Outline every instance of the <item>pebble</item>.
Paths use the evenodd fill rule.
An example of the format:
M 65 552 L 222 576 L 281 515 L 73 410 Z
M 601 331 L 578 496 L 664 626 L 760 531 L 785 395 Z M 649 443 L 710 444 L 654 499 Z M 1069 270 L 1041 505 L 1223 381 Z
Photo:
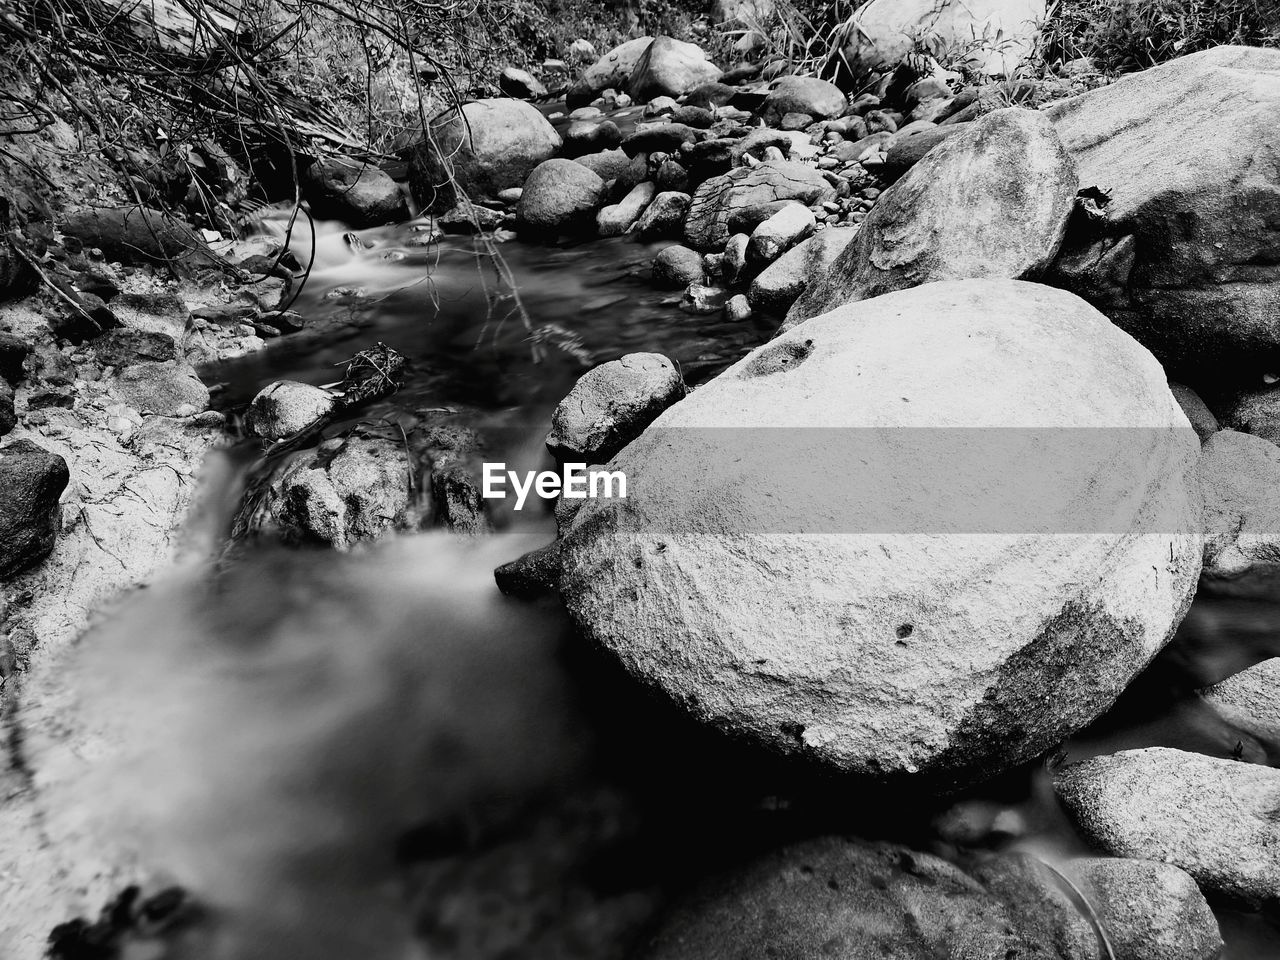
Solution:
M 729 299 L 725 305 L 725 315 L 727 320 L 735 322 L 741 322 L 749 319 L 753 312 L 747 297 L 742 294 L 737 294 Z

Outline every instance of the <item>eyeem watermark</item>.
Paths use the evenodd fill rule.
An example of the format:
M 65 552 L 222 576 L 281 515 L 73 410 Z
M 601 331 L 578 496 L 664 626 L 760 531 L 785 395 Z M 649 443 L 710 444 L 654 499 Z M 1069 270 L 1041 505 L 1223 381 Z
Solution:
M 548 471 L 527 471 L 522 475 L 516 471 L 508 470 L 505 462 L 484 463 L 482 496 L 487 499 L 506 499 L 508 484 L 515 495 L 515 510 L 522 510 L 530 491 L 545 499 L 552 499 L 561 495 L 567 499 L 625 498 L 627 494 L 626 476 L 623 472 L 600 469 L 588 471 L 586 463 L 567 463 L 562 466 L 562 472 Z

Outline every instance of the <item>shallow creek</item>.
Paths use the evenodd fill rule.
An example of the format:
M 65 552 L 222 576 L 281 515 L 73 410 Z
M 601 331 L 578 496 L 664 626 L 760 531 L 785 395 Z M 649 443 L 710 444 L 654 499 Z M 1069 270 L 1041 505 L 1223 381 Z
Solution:
M 930 825 L 940 808 L 926 801 L 885 806 L 853 787 L 772 763 L 717 740 L 628 684 L 576 642 L 561 610 L 503 598 L 492 583 L 492 568 L 549 539 L 554 527 L 545 510 L 497 516 L 499 533 L 475 541 L 426 532 L 348 554 L 252 547 L 216 579 L 204 567 L 183 569 L 136 596 L 84 642 L 86 684 L 146 746 L 96 785 L 101 802 L 173 876 L 211 906 L 213 923 L 191 943 L 191 957 L 407 957 L 418 943 L 433 957 L 622 957 L 670 893 L 775 842 L 827 830 L 891 837 L 946 854 L 950 849 Z M 206 381 L 224 383 L 218 403 L 235 412 L 271 379 L 336 382 L 347 357 L 379 340 L 406 354 L 411 366 L 404 390 L 360 417 L 394 418 L 412 409 L 447 409 L 486 438 L 488 458 L 526 469 L 550 463 L 541 447 L 551 412 L 586 366 L 633 351 L 659 351 L 677 361 L 690 385 L 703 382 L 769 336 L 776 322 L 765 317 L 740 324 L 686 314 L 646 280 L 653 249 L 623 238 L 570 247 L 498 244 L 537 335 L 541 360 L 490 255 L 470 237 L 422 244 L 411 226 L 363 232 L 354 246 L 331 224 L 317 231 L 312 277 L 295 307 L 313 326 L 261 352 L 206 372 Z M 1071 759 L 1142 745 L 1164 745 L 1280 763 L 1280 744 L 1260 743 L 1218 718 L 1191 691 L 1280 651 L 1280 601 L 1201 595 L 1174 644 L 1109 715 L 1065 746 Z M 970 794 L 972 815 L 1013 825 L 983 841 L 991 849 L 1023 848 L 1049 860 L 1085 851 L 1055 805 L 1043 768 L 1035 765 Z M 194 523 L 215 531 L 225 523 L 256 448 L 246 442 L 205 467 L 210 494 Z M 1280 931 L 1260 917 L 1224 910 L 1219 913 L 1231 960 L 1280 956 Z M 294 237 L 300 256 L 311 255 L 310 237 Z

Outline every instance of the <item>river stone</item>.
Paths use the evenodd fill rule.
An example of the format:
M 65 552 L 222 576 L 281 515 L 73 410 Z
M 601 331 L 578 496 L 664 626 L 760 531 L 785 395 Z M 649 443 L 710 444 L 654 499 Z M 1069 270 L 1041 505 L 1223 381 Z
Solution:
M 1272 443 L 1280 444 L 1280 388 L 1251 391 L 1239 394 L 1224 413 L 1223 422 L 1225 426 L 1260 437 Z
M 1233 724 L 1273 743 L 1280 741 L 1280 658 L 1272 658 L 1234 675 L 1200 692 L 1200 697 Z
M 831 82 L 811 77 L 786 77 L 779 81 L 768 94 L 761 110 L 761 117 L 767 127 L 778 127 L 786 115 L 793 113 L 804 114 L 819 120 L 835 118 L 843 113 L 848 103 L 845 94 Z
M 141 361 L 162 362 L 177 359 L 177 345 L 173 336 L 167 333 L 127 328 L 116 328 L 89 342 L 90 346 L 102 365 L 121 367 Z
M 723 72 L 706 58 L 706 54 L 698 45 L 659 35 L 646 49 L 637 62 L 629 81 L 629 93 L 636 102 L 643 103 L 660 96 L 678 97 L 701 84 L 718 80 Z
M 586 167 L 568 159 L 552 159 L 543 162 L 533 171 L 525 182 L 522 195 L 516 210 L 518 219 L 523 226 L 553 234 L 579 229 L 589 223 L 605 190 L 604 181 Z
M 1263 439 L 1228 429 L 1217 432 L 1204 443 L 1200 465 L 1201 485 L 1205 507 L 1204 575 L 1231 578 L 1262 570 L 1280 570 L 1280 502 L 1276 495 L 1280 488 L 1280 447 Z
M 789 308 L 809 284 L 824 276 L 840 253 L 846 248 L 856 234 L 857 227 L 828 227 L 790 249 L 761 272 L 752 282 L 747 294 L 754 308 L 782 313 Z
M 619 236 L 628 232 L 655 196 L 656 186 L 652 181 L 645 181 L 631 189 L 619 203 L 610 205 L 601 209 L 597 216 L 597 230 L 601 236 Z
M 836 260 L 824 280 L 809 286 L 788 314 L 786 328 L 839 305 L 938 280 L 1034 277 L 1051 263 L 1060 246 L 1077 191 L 1076 173 L 1052 126 L 1039 112 L 1011 107 L 989 114 L 962 133 L 943 142 L 879 198 L 855 239 Z
M 770 264 L 790 248 L 813 233 L 816 228 L 816 220 L 812 210 L 802 204 L 792 203 L 783 208 L 758 225 L 751 233 L 746 252 L 748 262 L 758 269 Z
M 1170 389 L 1182 408 L 1192 426 L 1203 442 L 1221 429 L 1220 424 L 1198 393 L 1183 384 L 1171 381 Z
M 948 788 L 982 780 L 1038 755 L 1103 713 L 1168 640 L 1190 603 L 1201 564 L 1199 497 L 1195 468 L 1200 448 L 1152 356 L 1083 301 L 1061 291 L 1025 282 L 987 280 L 937 283 L 841 308 L 760 347 L 667 412 L 611 462 L 629 477 L 626 501 L 587 501 L 565 540 L 562 596 L 577 625 L 643 682 L 656 685 L 698 717 L 737 737 L 875 779 Z M 890 502 L 890 533 L 858 533 L 863 501 L 846 499 L 862 462 L 906 461 L 886 484 L 918 483 L 917 454 L 863 446 L 866 426 L 940 429 L 1130 427 L 1093 431 L 1052 471 L 1064 529 L 1093 531 L 1073 536 L 1008 532 L 979 537 L 939 532 L 928 506 L 940 498 L 965 503 L 991 486 L 990 473 L 959 483 L 956 463 L 940 464 L 932 487 L 906 505 Z M 806 431 L 818 429 L 812 450 L 787 453 Z M 837 428 L 859 443 L 821 442 Z M 921 439 L 919 430 L 893 432 L 902 444 Z M 1027 522 L 1044 523 L 1038 499 Z M 843 478 L 826 487 L 815 475 Z
M 302 183 L 308 202 L 314 215 L 320 218 L 339 220 L 355 229 L 408 220 L 408 207 L 398 185 L 386 172 L 376 166 L 343 159 L 321 159 L 312 164 L 303 174 Z
M 551 430 L 546 439 L 547 448 L 559 462 L 579 462 L 589 464 L 605 464 L 634 439 L 662 412 L 685 396 L 686 388 L 680 373 L 666 356 L 652 353 L 633 353 L 597 366 L 581 377 L 553 413 Z
M 968 124 L 960 123 L 948 125 L 932 125 L 904 135 L 900 133 L 894 136 L 888 142 L 884 161 L 876 172 L 891 179 L 896 179 L 903 175 L 940 143 L 949 138 L 967 130 Z
M 1229 759 L 1217 758 L 1156 746 L 1092 758 L 1063 768 L 1055 778 L 1056 793 L 1085 837 L 1096 847 L 1113 856 L 1165 862 L 1188 872 L 1206 892 L 1221 894 L 1250 904 L 1274 907 L 1280 900 L 1280 824 L 1274 814 L 1280 806 L 1280 770 Z
M 1065 871 L 1082 891 L 1105 929 L 1116 960 L 1213 960 L 1219 956 L 1224 946 L 1215 915 L 1191 876 L 1173 865 L 1149 860 L 1110 858 L 1077 858 L 1067 863 Z
M 572 158 L 615 148 L 622 142 L 622 134 L 617 124 L 610 120 L 579 120 L 571 123 L 563 134 L 565 156 Z
M 403 445 L 379 438 L 353 436 L 306 453 L 288 464 L 270 484 L 249 526 L 255 532 L 271 531 L 288 544 L 320 544 L 344 550 L 359 542 L 374 540 L 390 531 L 412 527 L 417 519 L 417 506 L 410 490 L 410 465 Z
M 540 81 L 527 71 L 513 66 L 508 66 L 503 68 L 499 75 L 498 82 L 499 88 L 505 96 L 525 100 L 530 100 L 542 97 L 547 95 L 547 89 Z
M 0 449 L 0 479 L 6 494 L 0 501 L 0 578 L 6 578 L 42 560 L 53 551 L 60 526 L 61 514 L 59 500 L 69 481 L 69 472 L 65 460 L 26 439 L 20 439 Z
M 414 196 L 424 209 L 433 213 L 442 213 L 457 205 L 459 188 L 473 200 L 495 197 L 502 190 L 519 186 L 540 163 L 556 155 L 562 144 L 560 137 L 547 119 L 532 104 L 516 99 L 496 98 L 472 101 L 445 113 L 431 121 L 432 138 L 417 145 L 412 151 L 409 167 L 409 183 Z
M 619 189 L 628 190 L 648 178 L 648 168 L 646 159 L 643 155 L 632 157 L 620 149 L 611 149 L 574 158 L 574 161 L 586 167 L 606 182 L 614 181 Z
M 190 365 L 182 361 L 135 363 L 121 371 L 112 383 L 111 390 L 119 399 L 143 413 L 150 413 L 162 416 L 176 416 L 185 406 L 192 406 L 198 412 L 208 408 L 209 392 Z
M 846 63 L 858 79 L 873 71 L 892 69 L 911 52 L 926 52 L 951 60 L 964 59 L 972 69 L 990 75 L 1014 75 L 1016 68 L 1035 54 L 1041 24 L 1047 19 L 1047 0 L 871 0 L 858 8 L 839 34 L 827 68 L 833 72 Z
M 316 386 L 295 381 L 276 381 L 263 388 L 251 401 L 245 417 L 245 427 L 250 432 L 267 440 L 278 440 L 295 435 L 322 417 L 334 412 L 337 403 L 334 395 Z
M 559 575 L 560 565 L 559 557 L 560 541 L 556 540 L 550 544 L 524 554 L 520 557 L 496 568 L 494 572 L 495 582 L 501 592 L 506 595 L 529 599 L 555 594 Z
M 674 244 L 664 248 L 655 258 L 652 267 L 653 280 L 659 286 L 669 288 L 681 288 L 697 283 L 701 283 L 705 278 L 702 256 L 696 251 L 678 244 Z
M 687 193 L 669 190 L 658 193 L 635 224 L 635 231 L 640 240 L 646 241 L 676 236 L 681 233 L 691 199 Z
M 628 87 L 632 74 L 653 40 L 650 36 L 643 36 L 628 41 L 612 49 L 584 71 L 582 75 L 570 88 L 566 98 L 567 106 L 571 109 L 587 105 L 606 89 L 621 91 Z
M 1280 366 L 1280 229 L 1280 169 L 1273 160 L 1280 148 L 1280 50 L 1224 45 L 1121 78 L 1115 83 L 1045 108 L 1076 161 L 1082 187 L 1096 186 L 1110 194 L 1106 223 L 1091 235 L 1073 236 L 1065 246 L 1053 281 L 1081 293 L 1156 353 L 1176 377 L 1197 386 L 1210 379 L 1241 387 Z
M 780 848 L 702 887 L 676 905 L 660 923 L 650 942 L 636 954 L 638 960 L 737 960 L 760 957 L 847 960 L 932 960 L 943 957 L 1012 960 L 1064 960 L 1053 941 L 1019 925 L 1008 904 L 954 865 L 938 857 L 893 844 L 866 841 L 851 837 L 822 837 Z M 1095 954 L 1073 955 L 1069 960 L 1095 960 Z
M 88 208 L 66 214 L 59 225 L 61 232 L 80 241 L 87 248 L 99 248 L 109 258 L 127 264 L 155 264 L 170 260 L 192 266 L 215 266 L 220 263 L 200 238 L 185 224 L 158 210 L 135 205 L 110 208 Z
M 730 222 L 735 212 L 750 207 L 771 202 L 795 200 L 806 206 L 832 199 L 836 193 L 828 181 L 813 167 L 794 161 L 764 161 L 753 167 L 738 167 L 725 174 L 708 179 L 698 187 L 692 198 L 685 225 L 684 235 L 688 245 L 701 250 L 720 249 L 731 235 Z

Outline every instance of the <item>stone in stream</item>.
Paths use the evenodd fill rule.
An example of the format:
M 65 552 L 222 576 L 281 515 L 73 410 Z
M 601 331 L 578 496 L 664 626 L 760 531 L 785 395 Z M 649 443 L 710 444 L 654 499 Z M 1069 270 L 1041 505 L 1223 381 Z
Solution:
M 627 671 L 729 735 L 891 785 L 947 790 L 986 779 L 1040 754 L 1103 714 L 1168 641 L 1191 601 L 1200 569 L 1198 442 L 1150 354 L 1083 301 L 1061 291 L 1025 282 L 984 280 L 937 283 L 855 304 L 814 319 L 755 351 L 667 411 L 610 463 L 629 477 L 626 501 L 587 500 L 566 535 L 561 593 L 567 609 L 585 635 L 617 656 Z M 1019 465 L 992 476 L 992 463 Z
M 568 108 L 572 109 L 590 104 L 599 94 L 608 89 L 622 90 L 627 88 L 634 70 L 652 42 L 653 37 L 643 36 L 628 41 L 614 48 L 600 58 L 583 72 L 582 76 L 570 87 L 566 99 Z
M 1177 866 L 1192 876 L 1204 891 L 1248 904 L 1273 908 L 1280 902 L 1280 825 L 1274 814 L 1280 803 L 1280 771 L 1269 767 L 1155 746 L 1096 757 L 1064 767 L 1055 777 L 1056 794 L 1087 841 L 1112 856 L 1159 861 Z
M 375 540 L 391 530 L 413 528 L 420 520 L 421 511 L 410 489 L 411 466 L 403 444 L 380 438 L 352 436 L 328 442 L 291 460 L 269 483 L 260 502 L 247 521 L 247 533 L 272 533 L 290 545 L 318 544 L 345 550 L 359 542 Z
M 838 35 L 824 72 L 835 76 L 852 69 L 855 80 L 877 70 L 891 70 L 910 53 L 918 52 L 922 37 L 926 52 L 936 51 L 938 56 L 957 51 L 970 69 L 990 75 L 1014 76 L 1017 68 L 1034 55 L 1042 23 L 1046 21 L 1047 0 L 873 0 L 859 7 Z
M 1202 441 L 1206 440 L 1221 428 L 1218 421 L 1198 393 L 1185 385 L 1170 381 L 1170 389 L 1182 408 L 1192 426 Z
M 1200 691 L 1200 697 L 1232 724 L 1272 743 L 1280 742 L 1280 658 L 1271 658 Z
M 111 392 L 122 401 L 142 412 L 165 416 L 181 415 L 183 408 L 190 407 L 198 412 L 208 408 L 209 392 L 192 367 L 184 361 L 173 360 L 159 363 L 152 362 L 134 363 L 120 371 L 111 384 Z
M 90 342 L 89 346 L 103 365 L 122 368 L 140 361 L 161 362 L 175 360 L 177 356 L 177 345 L 173 336 L 167 333 L 124 328 L 111 330 Z
M 678 244 L 674 244 L 664 248 L 654 259 L 652 271 L 654 282 L 661 287 L 672 288 L 683 288 L 693 283 L 700 283 L 705 277 L 702 256 L 696 251 Z
M 1066 864 L 1066 870 L 1097 913 L 1117 960 L 1213 960 L 1220 956 L 1224 946 L 1215 915 L 1191 876 L 1176 867 L 1156 861 L 1113 858 L 1077 858 Z
M 813 211 L 801 204 L 792 202 L 761 223 L 752 231 L 746 252 L 748 261 L 757 269 L 767 266 L 797 243 L 811 235 L 816 230 L 816 221 Z
M 884 179 L 895 180 L 899 178 L 921 160 L 936 146 L 947 139 L 964 132 L 969 124 L 955 124 L 953 125 L 935 125 L 906 134 L 895 134 L 887 143 L 885 159 L 876 172 Z
M 1246 392 L 1238 395 L 1224 413 L 1223 425 L 1264 439 L 1274 444 L 1280 444 L 1280 389 L 1274 388 Z
M 742 322 L 751 318 L 753 310 L 748 299 L 744 294 L 738 294 L 731 297 L 725 304 L 725 313 L 726 319 L 732 322 Z
M 781 313 L 788 310 L 809 284 L 824 276 L 840 253 L 846 248 L 856 234 L 857 227 L 827 227 L 790 249 L 756 276 L 749 289 L 748 296 L 754 308 Z
M 1051 123 L 1039 112 L 1010 107 L 987 115 L 964 132 L 943 142 L 879 198 L 853 241 L 835 261 L 824 279 L 808 287 L 789 312 L 784 329 L 843 304 L 934 281 L 985 277 L 1011 279 L 1035 277 L 1051 263 L 1060 246 L 1077 192 L 1076 172 Z
M 738 167 L 723 175 L 708 179 L 699 186 L 692 198 L 683 234 L 688 245 L 701 250 L 721 249 L 732 232 L 750 232 L 731 229 L 731 219 L 736 212 L 764 203 L 793 200 L 808 205 L 832 199 L 836 192 L 829 182 L 813 167 L 793 161 L 765 161 L 753 167 Z
M 516 212 L 522 226 L 554 235 L 580 230 L 591 223 L 604 192 L 605 185 L 601 178 L 583 165 L 567 159 L 552 159 L 543 162 L 528 176 Z
M 685 396 L 686 388 L 680 373 L 666 356 L 652 353 L 632 353 L 596 367 L 581 377 L 553 413 L 551 430 L 546 438 L 547 448 L 559 463 L 606 464 L 665 410 Z
M 656 192 L 656 185 L 651 181 L 645 181 L 631 189 L 620 202 L 602 208 L 597 215 L 597 231 L 602 236 L 619 236 L 627 233 L 636 222 L 654 197 Z
M 1152 350 L 1174 376 L 1195 386 L 1214 380 L 1242 388 L 1280 367 L 1280 328 L 1273 322 L 1280 309 L 1280 169 L 1273 160 L 1280 147 L 1280 49 L 1223 45 L 1123 77 L 1118 82 L 1044 108 L 1076 162 L 1081 188 L 1095 187 L 1107 193 L 1106 220 L 1069 238 L 1050 281 L 1081 293 Z
M 635 224 L 635 232 L 642 241 L 646 241 L 676 236 L 681 233 L 691 199 L 688 194 L 680 191 L 666 190 L 657 194 Z
M 59 500 L 69 481 L 69 472 L 64 458 L 47 451 L 27 439 L 21 439 L 0 448 L 0 481 L 6 493 L 0 503 L 0 578 L 6 578 L 46 558 L 54 548 L 60 526 L 61 514 Z
M 264 388 L 253 398 L 245 415 L 245 427 L 251 433 L 268 440 L 279 440 L 295 435 L 322 417 L 332 414 L 337 406 L 337 398 L 328 391 L 312 385 L 295 381 L 275 381 Z
M 541 548 L 529 552 L 516 559 L 496 568 L 494 572 L 496 585 L 503 594 L 528 599 L 555 594 L 558 582 L 560 565 L 560 543 L 558 540 Z
M 766 98 L 760 115 L 767 127 L 779 127 L 785 116 L 794 113 L 804 114 L 820 120 L 835 118 L 843 113 L 848 104 L 845 94 L 831 82 L 811 77 L 787 77 L 777 82 Z
M 684 124 L 672 122 L 643 124 L 634 132 L 623 139 L 621 147 L 628 155 L 645 154 L 658 152 L 669 153 L 677 153 L 684 144 L 695 143 L 704 138 L 704 132 Z
M 629 79 L 628 90 L 635 102 L 647 102 L 657 96 L 678 97 L 704 83 L 717 81 L 723 73 L 719 68 L 707 60 L 705 52 L 695 44 L 677 40 L 667 36 L 659 36 L 653 40 L 639 59 Z
M 1018 960 L 1105 960 L 1094 931 L 1067 897 L 1052 891 L 1047 869 L 1028 887 L 1028 869 L 1018 857 L 993 856 L 980 874 L 967 873 L 944 859 L 895 844 L 829 836 L 789 844 L 734 868 L 680 898 L 659 922 L 648 943 L 635 954 L 637 960 L 738 960 L 749 957 L 922 960 L 946 957 Z M 1122 960 L 1156 960 L 1158 955 L 1148 954 Z M 1185 960 L 1208 960 L 1200 954 L 1186 953 Z
M 566 157 L 572 158 L 615 148 L 621 143 L 623 138 L 619 127 L 611 120 L 579 120 L 571 123 L 564 133 L 564 152 Z
M 751 237 L 745 233 L 735 233 L 726 242 L 721 263 L 723 278 L 728 284 L 736 284 L 748 280 L 748 248 Z
M 497 98 L 472 101 L 442 114 L 430 122 L 431 136 L 412 148 L 409 165 L 409 182 L 413 195 L 427 212 L 442 213 L 457 205 L 459 189 L 474 201 L 492 197 L 504 189 L 521 186 L 536 166 L 557 154 L 563 142 L 549 121 L 530 103 L 513 99 Z
M 615 181 L 618 188 L 628 190 L 648 178 L 648 167 L 644 156 L 629 157 L 621 149 L 611 149 L 574 158 L 574 162 L 581 164 L 605 181 Z
M 320 159 L 307 168 L 302 177 L 304 193 L 314 215 L 322 219 L 340 220 L 355 229 L 408 220 L 408 206 L 398 184 L 384 171 L 376 166 L 344 159 Z
M 1203 445 L 1200 467 L 1205 529 L 1204 574 L 1211 577 L 1236 578 L 1248 573 L 1280 569 L 1280 503 L 1276 495 L 1280 487 L 1280 447 L 1266 440 L 1228 429 L 1213 434 Z
M 508 66 L 503 68 L 499 75 L 498 81 L 499 89 L 506 96 L 524 100 L 536 99 L 547 95 L 547 89 L 540 81 L 527 71 L 513 66 Z

